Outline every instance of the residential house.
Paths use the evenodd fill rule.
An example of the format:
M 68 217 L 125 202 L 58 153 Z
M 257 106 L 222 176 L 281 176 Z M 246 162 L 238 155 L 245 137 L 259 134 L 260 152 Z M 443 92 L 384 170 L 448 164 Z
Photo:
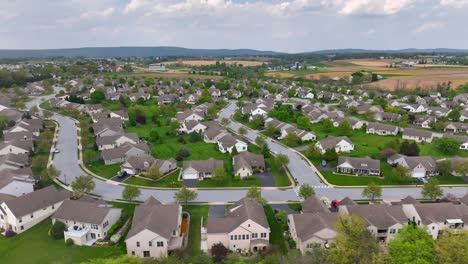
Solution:
M 97 137 L 112 136 L 124 134 L 123 127 L 123 122 L 121 119 L 117 118 L 103 118 L 98 120 L 98 122 L 94 123 L 92 126 L 94 134 Z
M 196 133 L 203 133 L 206 129 L 207 127 L 203 124 L 196 120 L 187 120 L 189 121 L 184 121 L 181 125 L 180 129 L 178 130 L 181 132 L 188 134 L 195 132 Z
M 262 205 L 253 199 L 245 197 L 230 206 L 223 217 L 209 217 L 208 220 L 205 235 L 202 230 L 202 239 L 206 237 L 207 248 L 209 249 L 216 244 L 221 243 L 231 251 L 252 252 L 264 251 L 269 246 L 270 228 Z
M 119 147 L 125 143 L 138 144 L 140 143 L 140 139 L 136 133 L 124 133 L 126 134 L 122 134 L 107 136 L 97 137 L 96 140 L 96 146 L 97 144 L 99 150 L 111 149 Z
M 355 157 L 350 157 L 340 156 L 338 160 L 338 164 L 336 168 L 336 172 L 339 173 L 370 176 L 380 176 L 380 161 L 372 159 L 368 157 L 363 158 Z
M 256 172 L 264 172 L 266 168 L 264 159 L 263 155 L 254 154 L 250 152 L 246 151 L 233 157 L 234 175 L 238 176 L 242 179 L 251 176 Z
M 418 203 L 416 204 L 404 204 L 403 208 L 408 220 L 413 222 L 419 226 L 424 226 L 433 239 L 437 239 L 445 230 L 459 231 L 463 229 L 468 230 L 468 225 L 465 224 L 468 223 L 468 206 L 462 204 L 444 203 Z
M 420 143 L 423 142 L 428 142 L 428 143 L 432 142 L 433 138 L 433 133 L 429 131 L 415 129 L 409 128 L 405 128 L 403 132 L 403 134 L 402 138 L 405 139 L 409 140 L 413 140 Z
M 380 112 L 384 112 L 381 106 L 379 105 L 361 104 L 363 105 L 358 106 L 357 109 L 357 113 L 360 114 L 364 114 L 369 112 L 376 113 Z
M 322 154 L 324 154 L 328 148 L 329 149 L 334 148 L 337 153 L 348 152 L 350 152 L 354 150 L 354 145 L 352 141 L 346 136 L 336 137 L 332 136 L 328 136 L 328 137 L 317 142 L 316 145 L 319 149 Z
M 226 134 L 226 135 L 220 138 L 217 143 L 218 144 L 218 148 L 222 153 L 226 153 L 227 152 L 231 154 L 234 148 L 235 148 L 238 153 L 242 152 L 247 151 L 248 145 L 243 141 L 229 134 Z
M 444 129 L 444 132 L 455 133 L 467 133 L 468 131 L 468 123 L 453 122 L 449 122 Z
M 404 106 L 401 108 L 411 113 L 422 113 L 427 111 L 428 110 L 427 105 L 419 104 L 409 104 Z
M 338 127 L 343 121 L 347 121 L 350 125 L 353 130 L 361 129 L 364 125 L 366 123 L 362 121 L 354 118 L 344 117 L 337 117 L 333 119 L 333 125 L 334 127 Z
M 18 169 L 4 169 L 0 171 L 0 194 L 4 194 L 13 196 L 17 197 L 23 195 L 33 192 L 36 184 L 37 180 L 33 175 L 32 171 L 30 167 Z
M 41 119 L 22 119 L 20 122 L 16 123 L 13 127 L 8 130 L 8 132 L 31 132 L 34 136 L 38 137 L 43 127 L 43 120 Z
M 391 206 L 383 204 L 350 205 L 340 205 L 338 207 L 338 213 L 341 215 L 355 215 L 363 219 L 368 230 L 380 241 L 387 242 L 394 238 L 402 227 L 408 223 L 408 219 L 401 205 L 393 205 Z
M 379 112 L 375 114 L 375 120 L 379 121 L 390 122 L 398 122 L 401 117 L 401 115 L 396 113 L 384 112 Z
M 150 151 L 149 147 L 146 143 L 134 144 L 128 142 L 123 144 L 116 148 L 110 149 L 106 149 L 102 150 L 101 155 L 106 165 L 114 164 L 118 163 L 122 163 L 128 158 L 132 156 L 138 156 L 149 155 Z
M 437 164 L 436 160 L 432 157 L 426 156 L 418 156 L 412 157 L 399 154 L 394 154 L 387 159 L 387 163 L 393 166 L 400 165 L 409 168 L 410 172 L 409 171 L 410 176 L 416 178 L 420 178 L 438 175 L 438 171 Z
M 183 248 L 184 234 L 181 233 L 182 219 L 182 207 L 177 204 L 163 204 L 151 196 L 142 204 L 137 206 L 134 211 L 132 226 L 125 240 L 127 252 L 128 256 L 135 256 L 143 258 L 162 258 L 167 257 L 168 252 L 181 249 Z
M 216 160 L 212 158 L 206 160 L 192 160 L 183 162 L 183 167 L 181 172 L 183 180 L 194 179 L 199 179 L 201 180 L 205 178 L 211 178 L 214 171 L 218 168 L 224 168 L 224 162 L 221 160 Z
M 91 197 L 86 196 L 78 200 L 66 200 L 61 204 L 59 208 L 52 216 L 52 223 L 59 221 L 65 224 L 66 228 L 64 232 L 64 239 L 66 242 L 70 238 L 74 243 L 74 245 L 86 245 L 90 246 L 99 239 L 104 239 L 107 235 L 109 230 L 119 219 L 121 215 L 122 209 L 113 207 L 102 200 L 96 200 Z
M 448 108 L 440 107 L 428 107 L 427 113 L 433 115 L 437 116 L 438 117 L 444 117 L 448 116 L 448 115 L 452 110 Z
M 23 232 L 34 226 L 50 216 L 59 208 L 62 203 L 70 197 L 70 193 L 65 190 L 58 190 L 53 186 L 48 186 L 48 187 L 14 198 L 2 202 L 0 206 L 1 207 L 0 214 L 0 228 L 7 230 L 11 230 L 18 234 Z
M 188 121 L 202 121 L 204 118 L 206 114 L 205 114 L 202 112 L 196 112 L 192 110 L 185 110 L 187 111 L 177 113 L 176 118 L 179 122 L 180 123 L 182 124 Z
M 129 120 L 129 116 L 127 112 L 123 110 L 119 110 L 117 111 L 112 111 L 109 113 L 109 117 L 112 118 L 118 118 L 122 120 L 123 121 L 127 121 Z
M 409 119 L 413 119 L 413 124 L 416 125 L 417 125 L 423 128 L 431 128 L 430 124 L 437 121 L 437 118 L 433 116 L 421 115 L 414 115 L 413 118 L 409 117 L 411 118 Z
M 459 120 L 462 122 L 464 122 L 468 121 L 468 110 L 464 110 L 460 111 L 460 116 Z
M 384 136 L 390 135 L 395 136 L 398 134 L 399 128 L 396 126 L 385 124 L 374 122 L 369 122 L 366 129 L 366 133 L 369 134 L 375 134 L 379 135 Z
M 145 155 L 141 156 L 134 156 L 128 157 L 126 161 L 121 165 L 121 171 L 124 171 L 131 175 L 138 174 L 147 170 L 152 167 L 157 167 L 160 173 L 163 175 L 177 168 L 176 160 L 174 159 L 163 160 L 155 159 L 149 155 Z
M 33 152 L 34 150 L 34 144 L 32 140 L 13 140 L 15 141 L 4 142 L 0 142 L 0 156 L 10 154 L 29 154 Z

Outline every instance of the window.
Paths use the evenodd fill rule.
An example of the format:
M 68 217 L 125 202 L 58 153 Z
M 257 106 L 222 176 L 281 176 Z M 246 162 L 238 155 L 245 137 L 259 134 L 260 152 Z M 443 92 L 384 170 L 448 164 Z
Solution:
M 137 247 L 140 247 L 140 242 L 137 241 L 136 244 Z
M 164 242 L 162 241 L 157 241 L 157 247 L 163 247 L 164 246 Z
M 252 233 L 252 239 L 258 238 L 258 233 Z
M 248 224 L 248 227 L 250 227 L 250 224 Z
M 230 240 L 235 240 L 233 239 L 234 237 L 232 234 L 230 237 Z
M 52 205 L 52 209 L 55 209 L 55 205 Z
M 247 234 L 246 237 L 247 240 L 249 240 L 249 234 Z
M 19 223 L 22 223 L 22 218 L 20 218 L 18 219 Z
M 135 255 L 135 251 L 133 251 L 130 253 L 134 256 Z
M 242 235 L 242 240 L 245 240 L 245 235 Z
M 21 226 L 21 230 L 24 230 L 24 226 Z
M 313 247 L 312 243 L 308 243 L 306 246 L 306 248 L 310 249 L 311 248 Z
M 264 233 L 261 233 L 261 238 L 266 238 L 266 235 L 268 234 Z
M 394 229 L 390 229 L 390 234 L 395 234 L 396 232 L 396 230 Z
M 148 251 L 143 251 L 143 257 L 147 258 L 150 257 L 150 252 Z
M 152 248 L 152 241 L 150 241 L 148 243 L 150 248 L 151 246 Z
M 103 225 L 104 228 L 109 225 L 108 221 L 106 221 Z

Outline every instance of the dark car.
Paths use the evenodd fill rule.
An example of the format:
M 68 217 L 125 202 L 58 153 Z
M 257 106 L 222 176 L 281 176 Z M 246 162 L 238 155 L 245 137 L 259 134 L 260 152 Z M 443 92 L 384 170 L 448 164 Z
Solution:
M 125 171 L 120 172 L 117 176 L 119 178 L 124 178 L 129 175 L 128 174 L 126 171 Z

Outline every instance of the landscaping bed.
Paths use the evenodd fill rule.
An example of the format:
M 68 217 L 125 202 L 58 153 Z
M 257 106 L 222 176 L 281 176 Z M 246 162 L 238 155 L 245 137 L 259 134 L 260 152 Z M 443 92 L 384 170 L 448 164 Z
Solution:
M 178 169 L 157 180 L 148 179 L 141 177 L 131 177 L 127 179 L 126 179 L 124 183 L 134 185 L 144 186 L 151 187 L 158 187 L 175 188 L 182 187 L 182 182 L 178 180 L 179 172 L 180 174 L 180 169 Z

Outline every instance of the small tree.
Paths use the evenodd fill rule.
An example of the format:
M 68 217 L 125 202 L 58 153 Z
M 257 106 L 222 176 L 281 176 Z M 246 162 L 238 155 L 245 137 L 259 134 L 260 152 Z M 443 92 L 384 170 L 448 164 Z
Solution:
M 317 158 L 321 157 L 321 153 L 319 148 L 314 144 L 310 144 L 312 145 L 308 145 L 306 150 L 305 152 L 306 156 L 313 158 Z
M 276 213 L 275 217 L 277 220 L 279 222 L 283 224 L 287 223 L 286 222 L 287 215 L 285 211 L 284 210 L 280 210 L 280 211 Z
M 299 189 L 298 196 L 303 199 L 305 200 L 310 197 L 315 195 L 315 192 L 313 188 L 308 184 L 302 184 Z
M 84 195 L 84 194 L 92 191 L 95 187 L 95 182 L 93 181 L 93 177 L 89 175 L 81 175 L 74 180 L 71 185 L 73 191 L 73 195 L 75 198 L 79 198 Z
M 331 121 L 328 119 L 324 119 L 322 122 L 323 128 L 325 132 L 330 132 L 332 131 L 334 126 L 333 125 L 332 121 Z
M 353 131 L 351 126 L 349 122 L 346 120 L 345 120 L 341 122 L 338 127 L 338 131 L 339 131 L 341 135 L 349 136 L 351 135 Z
M 408 181 L 410 177 L 409 176 L 409 171 L 410 171 L 408 167 L 398 164 L 393 170 L 394 175 L 398 178 L 399 182 L 404 182 Z
M 245 127 L 241 126 L 238 130 L 238 133 L 243 136 L 247 134 L 247 129 Z
M 66 229 L 66 227 L 64 223 L 60 221 L 56 220 L 53 225 L 50 231 L 50 234 L 52 238 L 57 240 L 65 238 L 64 237 L 64 232 Z
M 220 263 L 224 261 L 227 258 L 229 250 L 221 243 L 216 243 L 218 244 L 213 244 L 210 250 L 210 252 L 214 262 Z
M 450 173 L 452 169 L 452 162 L 448 159 L 447 159 L 438 163 L 437 166 L 438 170 L 441 175 L 446 175 L 450 174 Z
M 257 136 L 255 139 L 255 144 L 261 147 L 262 146 L 265 144 L 266 144 L 266 143 L 265 139 L 261 136 Z
M 373 183 L 367 184 L 369 185 L 365 187 L 362 192 L 362 196 L 366 197 L 372 201 L 373 202 L 376 198 L 380 198 L 382 195 L 382 188 L 381 186 L 377 184 L 372 182 Z
M 422 196 L 431 200 L 434 200 L 443 195 L 443 191 L 440 186 L 438 180 L 434 178 L 430 178 L 428 182 L 424 184 L 422 188 L 421 192 Z
M 223 117 L 221 120 L 221 124 L 224 126 L 226 126 L 230 124 L 231 122 L 231 120 L 227 118 Z
M 181 204 L 185 205 L 189 204 L 187 203 L 194 200 L 198 197 L 198 194 L 193 190 L 191 190 L 187 188 L 184 185 L 178 192 L 174 193 L 174 198 L 177 202 Z
M 135 186 L 130 185 L 126 185 L 124 188 L 124 190 L 122 192 L 122 198 L 125 200 L 132 201 L 139 197 L 141 194 L 141 192 L 139 188 Z
M 282 168 L 285 169 L 285 168 L 289 163 L 289 157 L 285 154 L 280 154 L 275 157 L 275 163 Z
M 327 149 L 323 155 L 323 158 L 328 161 L 336 161 L 338 159 L 338 155 L 337 154 L 335 148 L 331 148 Z
M 226 175 L 224 168 L 225 167 L 217 167 L 213 172 L 213 179 L 218 180 L 220 181 L 224 179 Z
M 190 157 L 190 152 L 184 147 L 182 147 L 179 152 L 179 155 L 184 158 L 188 157 L 189 155 Z
M 453 155 L 457 153 L 461 142 L 451 138 L 440 138 L 435 140 L 435 147 L 442 153 L 448 155 Z
M 258 202 L 263 205 L 264 204 L 266 204 L 266 200 L 261 196 L 261 191 L 258 189 L 259 188 L 254 186 L 254 187 L 249 188 L 248 193 L 247 191 L 246 197 L 256 200 Z
M 146 173 L 146 175 L 148 178 L 155 179 L 159 179 L 162 175 L 162 174 L 159 167 L 155 166 L 151 166 Z
M 455 168 L 455 172 L 458 176 L 465 177 L 463 176 L 468 176 L 468 161 L 465 161 L 461 163 Z
M 46 173 L 48 178 L 52 180 L 56 179 L 61 173 L 60 170 L 58 170 L 55 166 L 51 165 L 48 168 L 47 166 Z

